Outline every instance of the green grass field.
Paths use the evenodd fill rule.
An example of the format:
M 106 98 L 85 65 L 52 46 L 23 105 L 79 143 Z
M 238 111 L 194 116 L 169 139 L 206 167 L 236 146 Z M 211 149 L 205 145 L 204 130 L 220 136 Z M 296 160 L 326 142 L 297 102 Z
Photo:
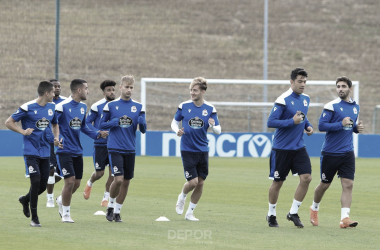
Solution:
M 339 229 L 341 182 L 336 178 L 322 201 L 319 214 L 320 227 L 313 227 L 309 221 L 309 207 L 312 203 L 313 191 L 319 182 L 319 167 L 317 158 L 312 158 L 313 178 L 309 191 L 298 213 L 306 227 L 299 229 L 285 218 L 290 208 L 298 178 L 289 176 L 281 191 L 277 209 L 277 217 L 281 228 L 269 228 L 265 219 L 268 207 L 268 189 L 271 183 L 268 179 L 268 159 L 238 158 L 210 158 L 210 173 L 205 184 L 203 195 L 194 213 L 201 221 L 197 222 L 184 221 L 184 216 L 175 213 L 175 202 L 184 182 L 181 159 L 172 157 L 168 158 L 156 157 L 136 157 L 135 177 L 130 184 L 130 190 L 121 212 L 124 223 L 110 223 L 102 216 L 93 215 L 97 210 L 106 210 L 99 205 L 104 191 L 105 177 L 95 183 L 89 200 L 84 200 L 82 195 L 84 184 L 92 172 L 91 158 L 86 157 L 82 185 L 73 196 L 71 207 L 71 215 L 75 224 L 62 224 L 58 212 L 58 208 L 46 208 L 46 193 L 41 195 L 39 201 L 39 216 L 42 228 L 33 228 L 29 226 L 30 220 L 22 215 L 22 208 L 18 201 L 19 196 L 25 194 L 29 186 L 29 180 L 24 178 L 23 158 L 19 157 L 1 157 L 0 194 L 1 208 L 0 231 L 0 249 L 163 249 L 322 249 L 378 249 L 380 227 L 379 223 L 380 193 L 378 178 L 380 169 L 378 159 L 357 159 L 357 167 L 351 211 L 351 217 L 359 222 L 358 228 L 350 229 Z M 55 197 L 59 196 L 63 182 L 56 184 Z M 171 222 L 154 222 L 160 216 L 166 216 Z M 186 210 L 190 199 L 186 203 Z

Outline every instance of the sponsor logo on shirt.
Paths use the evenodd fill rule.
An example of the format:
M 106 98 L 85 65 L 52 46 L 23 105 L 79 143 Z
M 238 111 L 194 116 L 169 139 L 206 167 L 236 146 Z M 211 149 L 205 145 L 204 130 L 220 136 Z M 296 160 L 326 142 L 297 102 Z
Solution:
M 191 119 L 190 119 L 188 123 L 189 126 L 194 129 L 201 129 L 204 125 L 204 121 L 198 117 L 196 117 Z
M 70 119 L 69 125 L 72 129 L 79 130 L 81 128 L 82 122 L 78 117 L 73 118 L 71 121 Z
M 125 115 L 119 118 L 119 126 L 123 128 L 127 128 L 131 126 L 133 124 L 133 120 L 129 117 L 126 115 Z
M 28 171 L 29 169 L 29 174 L 38 172 L 32 167 L 34 166 L 29 166 Z
M 352 121 L 354 120 L 350 119 L 350 123 L 342 128 L 345 130 L 351 130 L 353 127 L 354 122 Z
M 207 116 L 208 114 L 207 110 L 205 108 L 202 112 L 203 117 L 204 116 Z
M 50 122 L 49 120 L 44 117 L 40 119 L 36 122 L 35 126 L 40 130 L 44 130 L 49 126 Z
M 136 112 L 137 110 L 136 106 L 132 106 L 131 108 L 131 112 Z
M 357 110 L 355 106 L 353 109 L 354 114 L 357 114 Z
M 48 111 L 48 115 L 51 116 L 53 115 L 53 113 L 52 109 L 49 109 Z

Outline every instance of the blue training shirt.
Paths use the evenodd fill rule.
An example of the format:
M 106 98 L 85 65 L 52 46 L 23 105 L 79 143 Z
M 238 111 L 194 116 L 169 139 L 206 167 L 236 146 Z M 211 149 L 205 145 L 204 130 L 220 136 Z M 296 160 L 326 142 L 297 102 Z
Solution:
M 86 119 L 86 123 L 88 127 L 92 130 L 99 130 L 100 123 L 100 119 L 103 113 L 103 110 L 104 106 L 109 102 L 104 98 L 97 102 L 92 105 L 90 111 L 89 111 Z M 95 147 L 96 146 L 106 146 L 107 144 L 107 138 L 103 138 L 99 137 L 99 138 L 94 140 Z
M 325 137 L 325 141 L 322 147 L 322 152 L 330 154 L 340 154 L 352 151 L 354 150 L 352 132 L 358 133 L 356 122 L 358 117 L 360 108 L 358 104 L 354 101 L 347 102 L 338 98 L 326 104 L 322 113 L 319 120 L 319 131 L 327 131 Z M 351 121 L 351 124 L 344 127 L 343 128 L 342 121 L 346 117 L 350 117 Z
M 277 98 L 268 119 L 267 124 L 268 128 L 276 128 L 273 141 L 273 149 L 286 150 L 297 150 L 306 146 L 305 145 L 303 138 L 304 131 L 307 127 L 312 126 L 308 120 L 307 117 L 308 108 L 310 103 L 310 97 L 305 94 L 297 95 L 290 87 L 290 89 Z M 294 124 L 293 116 L 295 115 L 297 111 L 302 111 L 301 115 L 303 119 L 300 124 Z
M 83 155 L 83 150 L 82 146 L 80 142 L 80 131 L 81 131 L 90 137 L 96 139 L 100 132 L 91 130 L 85 123 L 86 117 L 86 112 L 87 108 L 86 104 L 81 102 L 77 102 L 71 98 L 69 98 L 64 101 L 60 103 L 56 106 L 56 118 L 53 122 L 53 124 L 59 124 L 59 128 L 60 134 L 63 139 L 63 149 L 59 148 L 56 153 L 60 154 Z
M 177 122 L 182 121 L 182 126 L 184 129 L 185 134 L 182 135 L 181 140 L 181 151 L 194 152 L 209 152 L 207 135 L 207 131 L 209 127 L 209 123 L 208 122 L 209 118 L 213 118 L 215 121 L 215 126 L 220 125 L 217 115 L 217 111 L 213 105 L 206 101 L 199 107 L 194 104 L 192 100 L 190 100 L 180 104 L 174 117 Z
M 46 127 L 45 134 L 46 138 L 45 138 L 50 144 L 54 144 L 54 136 L 52 132 L 51 125 L 51 123 L 47 129 Z M 67 99 L 67 98 L 63 96 L 59 96 L 58 99 L 54 99 L 53 97 L 53 101 L 56 105 L 63 101 Z
M 145 120 L 145 109 L 142 104 L 138 102 L 131 99 L 127 101 L 119 98 L 111 102 L 108 102 L 104 107 L 103 112 L 103 116 L 101 117 L 99 129 L 104 130 L 109 130 L 108 143 L 107 141 L 108 152 L 114 152 L 122 154 L 134 154 L 136 145 L 136 133 L 138 121 L 140 116 Z M 145 133 L 147 127 L 146 122 L 139 124 L 139 128 L 142 133 Z
M 48 103 L 44 106 L 41 106 L 34 100 L 24 104 L 20 106 L 18 110 L 10 116 L 17 122 L 21 120 L 22 129 L 26 130 L 28 128 L 34 129 L 32 133 L 28 136 L 23 136 L 23 156 L 36 156 L 42 158 L 49 158 L 50 154 L 50 147 L 49 143 L 46 139 L 45 134 L 45 130 L 49 127 L 55 116 L 55 103 Z

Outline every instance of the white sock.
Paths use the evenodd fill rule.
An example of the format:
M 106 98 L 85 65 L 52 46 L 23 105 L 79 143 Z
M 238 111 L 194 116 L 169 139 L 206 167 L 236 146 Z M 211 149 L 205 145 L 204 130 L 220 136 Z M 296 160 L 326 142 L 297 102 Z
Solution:
M 104 193 L 103 200 L 107 200 L 107 202 L 110 196 L 110 193 L 106 191 Z
M 269 205 L 268 216 L 272 216 L 270 215 L 276 216 L 276 208 L 277 202 L 276 204 L 272 204 L 268 203 Z
M 319 207 L 320 203 L 315 203 L 314 200 L 311 208 L 313 211 L 319 211 Z
M 93 186 L 93 184 L 90 180 L 90 178 L 87 183 L 88 186 L 91 187 Z
M 50 194 L 47 193 L 47 199 L 49 200 L 53 200 L 54 198 L 54 193 Z
M 186 213 L 187 214 L 193 214 L 193 210 L 194 210 L 197 204 L 195 204 L 191 202 L 190 203 L 188 209 Z
M 349 217 L 350 212 L 350 208 L 341 208 L 341 220 L 342 220 L 347 217 Z
M 47 184 L 55 184 L 55 176 L 49 176 Z
M 180 197 L 182 198 L 180 199 L 186 200 L 187 194 L 184 194 L 182 190 Z
M 57 199 L 58 203 L 62 204 L 62 199 L 61 195 L 57 197 Z
M 290 210 L 290 214 L 297 214 L 300 206 L 302 203 L 303 202 L 298 201 L 294 199 L 293 198 L 293 203 L 291 208 Z
M 70 215 L 70 206 L 62 206 L 63 210 L 63 216 L 68 215 L 66 214 Z
M 123 205 L 124 204 L 115 203 L 115 208 L 114 213 L 119 214 L 120 214 L 121 209 Z
M 110 196 L 109 200 L 108 207 L 113 208 L 114 208 L 116 202 L 116 198 L 111 198 Z

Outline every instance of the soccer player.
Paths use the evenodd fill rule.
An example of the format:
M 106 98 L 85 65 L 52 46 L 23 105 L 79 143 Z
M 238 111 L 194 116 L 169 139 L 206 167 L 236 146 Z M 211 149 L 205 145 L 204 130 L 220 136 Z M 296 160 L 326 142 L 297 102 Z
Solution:
M 349 97 L 352 90 L 352 81 L 348 78 L 344 76 L 336 79 L 336 90 L 339 97 L 325 105 L 319 120 L 319 131 L 326 131 L 325 140 L 322 149 L 320 160 L 320 169 L 321 181 L 315 190 L 313 203 L 310 209 L 310 220 L 313 226 L 318 226 L 318 216 L 319 206 L 325 192 L 330 186 L 336 173 L 340 179 L 342 187 L 341 204 L 341 215 L 340 228 L 352 228 L 358 225 L 358 221 L 352 221 L 349 217 L 352 195 L 353 184 L 355 172 L 355 160 L 352 133 L 362 133 L 364 129 L 362 122 L 356 123 L 359 113 L 360 107 Z
M 41 227 L 37 213 L 38 195 L 42 193 L 46 190 L 47 181 L 49 176 L 49 160 L 50 150 L 48 142 L 45 140 L 44 131 L 53 120 L 55 113 L 55 104 L 51 102 L 54 95 L 52 82 L 47 81 L 43 81 L 39 83 L 38 90 L 38 99 L 26 103 L 20 106 L 18 110 L 6 120 L 5 126 L 13 131 L 23 135 L 23 152 L 27 177 L 30 177 L 30 191 L 24 196 L 20 196 L 19 201 L 23 207 L 23 213 L 28 219 L 30 216 L 30 211 L 31 211 L 32 216 L 30 225 L 34 227 Z M 15 124 L 20 120 L 22 128 L 21 128 Z M 30 204 L 30 210 L 29 209 L 29 202 Z
M 95 171 L 87 182 L 83 193 L 85 200 L 89 199 L 92 187 L 94 182 L 101 178 L 104 174 L 105 167 L 109 164 L 107 146 L 107 139 L 101 138 L 94 140 L 94 150 L 93 159 Z M 99 127 L 99 123 L 100 119 L 103 114 L 103 109 L 106 104 L 111 101 L 115 100 L 115 90 L 116 82 L 109 80 L 105 80 L 99 85 L 103 92 L 104 98 L 97 102 L 92 105 L 87 117 L 86 122 L 87 126 L 94 130 Z M 103 198 L 101 202 L 101 206 L 106 207 L 108 206 L 109 193 L 109 189 L 113 179 L 111 168 L 109 168 L 109 175 L 105 186 L 106 188 Z M 108 134 L 108 130 L 104 132 Z M 94 125 L 91 124 L 94 123 Z
M 54 194 L 53 192 L 54 188 L 54 184 L 60 181 L 61 179 L 57 169 L 58 169 L 57 164 L 55 152 L 54 141 L 54 135 L 52 134 L 50 126 L 45 130 L 50 130 L 48 131 L 47 131 L 50 145 L 50 168 L 49 177 L 47 185 L 47 202 L 46 207 L 55 207 L 54 202 Z M 53 84 L 54 89 L 54 93 L 53 102 L 56 104 L 58 104 L 66 99 L 66 97 L 60 95 L 61 93 L 61 86 L 60 82 L 56 79 L 52 79 L 48 80 Z
M 131 98 L 134 88 L 134 77 L 131 75 L 122 76 L 119 88 L 121 92 L 120 98 L 106 104 L 103 110 L 103 115 L 100 121 L 100 130 L 109 130 L 109 135 L 107 144 L 109 155 L 109 160 L 114 179 L 110 187 L 110 196 L 106 216 L 107 221 L 122 222 L 120 212 L 128 191 L 130 180 L 134 177 L 136 134 L 137 124 L 139 124 L 139 129 L 141 133 L 145 133 L 147 128 L 145 116 L 145 109 L 141 103 L 135 101 Z
M 304 69 L 300 68 L 296 68 L 291 72 L 290 79 L 291 84 L 290 89 L 277 98 L 267 121 L 267 126 L 271 128 L 276 128 L 274 136 L 272 149 L 270 157 L 270 172 L 269 179 L 273 180 L 272 184 L 269 190 L 269 210 L 267 216 L 269 227 L 279 227 L 276 218 L 276 206 L 280 190 L 290 170 L 295 177 L 298 174 L 300 181 L 294 195 L 293 203 L 289 212 L 286 217 L 289 221 L 293 221 L 295 226 L 302 228 L 304 227 L 298 215 L 298 210 L 307 192 L 309 184 L 312 180 L 311 173 L 311 164 L 309 156 L 306 150 L 303 135 L 305 129 L 308 136 L 313 135 L 313 128 L 307 118 L 307 114 L 310 101 L 310 97 L 303 93 L 305 88 L 308 75 Z
M 208 174 L 208 146 L 207 131 L 210 127 L 215 134 L 221 134 L 221 128 L 215 107 L 203 99 L 203 97 L 207 89 L 207 80 L 202 77 L 198 77 L 193 79 L 189 87 L 190 91 L 191 100 L 181 103 L 178 108 L 171 125 L 172 130 L 181 138 L 181 154 L 185 177 L 187 181 L 184 185 L 182 191 L 179 195 L 176 205 L 176 212 L 181 215 L 183 212 L 187 194 L 192 191 L 190 204 L 185 215 L 185 220 L 196 221 L 200 221 L 194 216 L 193 212 L 201 197 L 205 180 Z M 182 121 L 182 129 L 180 129 L 178 124 Z
M 79 188 L 83 173 L 83 159 L 82 157 L 83 149 L 80 142 L 80 131 L 94 139 L 105 135 L 98 131 L 92 131 L 85 123 L 87 106 L 80 101 L 86 100 L 88 93 L 88 86 L 86 81 L 81 79 L 75 79 L 70 83 L 71 97 L 60 103 L 56 107 L 56 117 L 58 118 L 53 120 L 53 130 L 55 143 L 57 142 L 60 135 L 63 139 L 63 148 L 59 148 L 56 153 L 57 155 L 57 161 L 60 172 L 64 179 L 64 184 L 61 195 L 55 200 L 59 207 L 59 213 L 62 218 L 62 222 L 74 223 L 70 215 L 70 207 L 72 194 Z

